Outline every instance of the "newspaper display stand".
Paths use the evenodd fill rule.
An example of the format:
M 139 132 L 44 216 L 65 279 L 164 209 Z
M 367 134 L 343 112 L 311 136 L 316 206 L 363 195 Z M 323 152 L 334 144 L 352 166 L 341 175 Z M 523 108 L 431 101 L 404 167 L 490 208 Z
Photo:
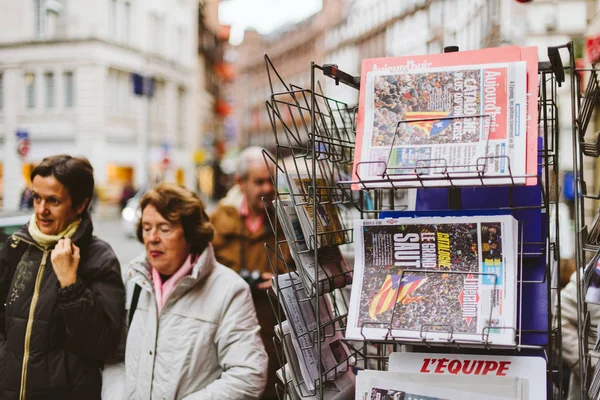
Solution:
M 597 262 L 600 246 L 597 236 L 599 226 L 598 221 L 599 210 L 592 221 L 587 215 L 586 210 L 600 198 L 600 193 L 593 192 L 588 185 L 593 184 L 592 177 L 586 175 L 583 160 L 600 157 L 600 136 L 588 137 L 588 127 L 600 96 L 600 88 L 597 65 L 593 64 L 591 68 L 577 68 L 573 47 L 570 43 L 567 47 L 569 54 L 569 67 L 571 87 L 573 159 L 575 221 L 575 256 L 577 291 L 577 314 L 579 363 L 578 367 L 581 378 L 581 398 L 597 398 L 600 394 L 600 349 L 598 345 L 598 321 L 593 321 L 587 306 L 588 303 L 599 304 L 598 298 L 590 292 L 598 289 L 596 274 L 599 272 Z
M 277 259 L 277 265 L 271 265 L 274 274 L 272 304 L 278 319 L 275 341 L 282 368 L 278 373 L 281 382 L 277 388 L 281 399 L 308 398 L 312 399 L 345 398 L 340 380 L 357 369 L 388 370 L 390 353 L 403 351 L 512 356 L 535 356 L 544 358 L 546 363 L 546 390 L 548 398 L 563 398 L 559 298 L 557 286 L 559 275 L 558 195 L 559 189 L 556 177 L 558 165 L 558 115 L 556 101 L 557 84 L 564 80 L 564 70 L 557 49 L 550 49 L 551 63 L 539 63 L 538 131 L 539 139 L 537 185 L 522 193 L 522 187 L 490 184 L 494 177 L 486 175 L 485 165 L 494 157 L 483 156 L 472 166 L 477 172 L 477 179 L 447 174 L 449 185 L 432 186 L 423 170 L 433 163 L 418 162 L 411 175 L 393 173 L 386 167 L 380 179 L 389 182 L 389 188 L 374 187 L 359 178 L 353 179 L 353 159 L 355 150 L 357 109 L 323 94 L 318 78 L 331 79 L 358 90 L 361 80 L 344 72 L 335 65 L 311 65 L 311 86 L 309 90 L 285 82 L 267 56 L 265 60 L 271 91 L 266 108 L 275 136 L 276 150 L 271 161 L 277 166 L 272 177 L 277 192 L 273 204 L 265 202 L 270 224 L 276 236 L 277 249 L 266 246 L 266 251 Z M 427 209 L 441 215 L 463 215 L 456 211 L 497 211 L 514 216 L 518 223 L 517 317 L 514 326 L 504 327 L 515 337 L 511 344 L 498 344 L 490 339 L 490 331 L 498 328 L 485 325 L 476 340 L 459 340 L 443 323 L 421 326 L 419 339 L 394 336 L 389 322 L 389 333 L 382 339 L 372 340 L 363 335 L 362 340 L 343 339 L 345 351 L 331 355 L 327 344 L 343 334 L 348 323 L 349 293 L 352 271 L 343 271 L 337 274 L 319 272 L 320 250 L 332 238 L 345 255 L 351 250 L 354 238 L 352 219 L 382 218 L 386 213 L 405 210 L 408 203 L 408 188 L 420 187 L 417 196 L 443 198 L 442 206 Z M 314 259 L 314 275 L 306 278 L 307 271 L 291 261 L 286 249 L 299 244 L 285 235 L 280 211 L 283 203 L 299 211 L 333 204 L 339 210 L 341 225 L 330 231 L 321 230 L 318 213 L 308 211 L 313 233 L 305 236 L 303 251 Z M 472 190 L 485 197 L 501 193 L 502 203 L 474 209 L 466 204 Z M 542 217 L 536 223 L 540 238 L 528 236 L 531 209 Z M 427 332 L 445 333 L 445 339 L 430 340 Z M 537 312 L 537 322 L 531 324 L 530 315 Z M 296 305 L 291 306 L 283 299 L 295 299 Z M 502 156 L 510 171 L 510 157 Z M 509 180 L 531 176 L 514 176 L 509 172 Z M 466 188 L 463 179 L 471 179 Z

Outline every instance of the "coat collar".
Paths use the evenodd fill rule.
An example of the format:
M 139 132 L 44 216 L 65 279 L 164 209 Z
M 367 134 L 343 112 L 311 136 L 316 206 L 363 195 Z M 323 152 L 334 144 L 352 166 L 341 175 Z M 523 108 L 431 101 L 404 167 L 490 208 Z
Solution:
M 184 285 L 191 287 L 207 278 L 211 274 L 215 267 L 216 261 L 212 244 L 210 244 L 202 253 L 194 265 L 189 276 L 185 277 L 180 281 L 179 286 Z M 147 260 L 145 252 L 134 259 L 124 271 L 125 280 L 132 280 L 140 285 L 145 279 L 148 283 L 152 280 L 151 276 L 150 265 Z
M 85 248 L 90 242 L 92 238 L 93 234 L 93 225 L 89 211 L 85 211 L 81 217 L 81 221 L 78 228 L 71 238 L 74 243 L 80 248 Z M 29 223 L 27 223 L 16 232 L 15 236 L 29 242 L 35 243 L 35 240 L 31 236 L 28 230 Z

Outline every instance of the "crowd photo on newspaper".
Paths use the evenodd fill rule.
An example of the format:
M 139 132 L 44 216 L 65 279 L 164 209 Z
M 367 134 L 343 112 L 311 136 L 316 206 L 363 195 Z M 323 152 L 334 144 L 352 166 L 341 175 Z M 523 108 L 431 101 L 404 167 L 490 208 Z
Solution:
M 394 143 L 398 145 L 413 145 L 444 144 L 456 142 L 476 142 L 480 140 L 480 126 L 485 119 L 478 116 L 481 103 L 480 90 L 481 69 L 433 72 L 426 74 L 413 74 L 383 75 L 374 77 L 374 110 L 375 114 L 372 138 L 374 146 L 388 146 Z M 475 114 L 476 116 L 468 118 L 455 118 L 455 116 Z M 464 112 L 471 110 L 475 112 Z

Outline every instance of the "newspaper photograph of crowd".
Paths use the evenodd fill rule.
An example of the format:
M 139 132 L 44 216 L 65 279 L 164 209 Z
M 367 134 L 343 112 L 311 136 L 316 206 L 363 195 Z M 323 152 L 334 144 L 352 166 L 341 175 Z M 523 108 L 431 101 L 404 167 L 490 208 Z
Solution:
M 466 274 L 445 273 L 444 270 L 479 273 L 478 229 L 477 224 L 468 224 L 399 225 L 394 226 L 376 225 L 364 227 L 364 272 L 360 300 L 358 325 L 367 328 L 388 328 L 408 330 L 477 333 L 477 317 L 464 319 L 461 300 Z M 435 269 L 421 269 L 422 272 L 406 272 L 402 275 L 402 268 L 392 265 L 377 265 L 377 254 L 374 254 L 373 242 L 378 240 L 375 236 L 384 234 L 391 235 L 402 233 L 424 233 L 426 232 L 445 233 L 449 235 L 450 248 L 450 270 L 437 265 Z
M 373 76 L 373 117 L 372 146 L 393 146 L 466 143 L 479 142 L 483 118 L 478 117 L 466 118 L 464 99 L 469 98 L 471 109 L 479 110 L 481 106 L 481 69 L 467 69 L 432 72 L 396 74 Z M 462 129 L 469 123 L 473 129 Z M 467 80 L 470 84 L 468 90 L 464 84 Z

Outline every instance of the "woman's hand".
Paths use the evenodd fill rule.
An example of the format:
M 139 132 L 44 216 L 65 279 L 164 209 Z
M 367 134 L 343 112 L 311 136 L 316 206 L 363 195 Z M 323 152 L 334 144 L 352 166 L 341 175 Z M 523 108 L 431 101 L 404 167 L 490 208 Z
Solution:
M 74 244 L 70 238 L 66 238 L 58 241 L 51 253 L 51 262 L 55 273 L 62 288 L 74 284 L 77 279 L 77 271 L 80 260 L 80 249 Z

